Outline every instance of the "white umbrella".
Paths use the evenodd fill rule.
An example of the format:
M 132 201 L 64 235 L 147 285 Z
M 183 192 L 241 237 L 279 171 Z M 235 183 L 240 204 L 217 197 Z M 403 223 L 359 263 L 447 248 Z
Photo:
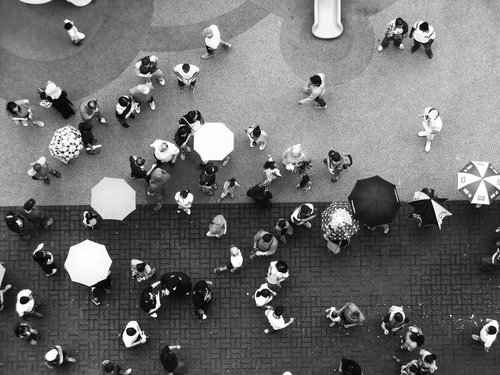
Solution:
M 488 162 L 471 161 L 463 168 L 458 173 L 458 190 L 464 194 L 473 204 L 482 204 L 489 205 L 500 193 L 500 173 Z
M 131 187 L 122 179 L 105 177 L 96 185 L 92 188 L 91 195 L 91 205 L 99 214 L 103 219 L 116 220 L 122 220 L 128 215 L 136 209 L 136 191 Z
M 233 151 L 234 147 L 234 135 L 232 131 L 227 128 L 227 126 L 222 123 L 205 123 L 201 128 L 194 133 L 194 149 L 200 156 L 202 160 L 211 161 L 219 161 L 224 159 L 227 155 Z
M 72 281 L 80 283 L 87 286 L 91 286 L 105 279 L 112 263 L 112 261 L 104 245 L 88 240 L 84 241 L 71 247 L 65 262 L 64 267 L 70 276 Z
M 2 285 L 3 279 L 5 275 L 6 271 L 5 267 L 0 263 L 0 286 Z

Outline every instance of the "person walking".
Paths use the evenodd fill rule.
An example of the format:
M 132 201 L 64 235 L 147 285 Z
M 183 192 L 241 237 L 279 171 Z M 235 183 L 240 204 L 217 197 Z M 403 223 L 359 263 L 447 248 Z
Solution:
M 490 348 L 497 337 L 499 328 L 499 324 L 497 320 L 486 318 L 486 324 L 482 328 L 479 335 L 474 334 L 471 336 L 473 340 L 478 341 L 483 343 L 485 352 L 489 352 Z
M 148 337 L 145 333 L 140 327 L 138 321 L 129 321 L 126 326 L 122 334 L 122 340 L 126 348 L 130 348 L 146 343 Z
M 26 340 L 32 345 L 37 345 L 38 343 L 39 337 L 38 330 L 32 328 L 30 324 L 26 322 L 17 322 L 14 329 L 14 334 L 19 338 L 25 340 Z
M 172 143 L 164 140 L 157 139 L 150 145 L 154 150 L 154 156 L 156 160 L 156 163 L 170 163 L 174 165 L 180 152 L 179 148 Z
M 421 347 L 425 342 L 425 338 L 421 329 L 416 326 L 409 326 L 404 336 L 401 340 L 401 349 L 404 350 L 412 351 L 416 349 Z
M 272 207 L 272 202 L 270 201 L 273 197 L 272 193 L 267 189 L 267 187 L 260 185 L 262 184 L 257 184 L 249 189 L 247 192 L 247 196 L 251 198 L 260 206 L 268 209 Z
M 8 115 L 17 125 L 28 126 L 30 120 L 34 125 L 41 127 L 45 126 L 43 122 L 38 120 L 33 120 L 33 116 L 29 100 L 27 99 L 21 99 L 19 100 L 7 102 L 6 109 Z
M 201 191 L 205 194 L 209 196 L 214 195 L 215 190 L 217 190 L 218 186 L 216 183 L 216 174 L 218 171 L 218 167 L 209 162 L 204 168 L 200 174 L 199 180 L 199 184 Z
M 34 251 L 32 255 L 33 259 L 37 262 L 42 269 L 46 276 L 51 276 L 55 274 L 58 270 L 54 262 L 54 258 L 51 252 L 43 250 L 44 243 L 40 243 Z
M 280 305 L 273 309 L 271 306 L 266 306 L 265 314 L 268 320 L 271 327 L 264 330 L 264 333 L 268 334 L 270 333 L 274 333 L 287 327 L 295 321 L 295 318 L 292 317 L 288 322 L 285 322 L 284 317 L 283 319 L 284 307 Z
M 146 288 L 142 290 L 139 302 L 139 304 L 142 310 L 147 313 L 150 318 L 157 318 L 158 316 L 157 312 L 161 306 L 161 298 L 162 292 L 161 281 L 157 281 Z
M 233 200 L 235 196 L 234 194 L 234 190 L 239 187 L 240 187 L 240 185 L 236 180 L 235 178 L 230 178 L 229 180 L 225 181 L 223 186 L 223 190 L 220 197 L 217 201 L 217 203 L 220 203 L 229 195 Z
M 176 146 L 179 148 L 180 152 L 180 158 L 181 160 L 185 160 L 185 155 L 186 153 L 190 153 L 192 152 L 192 148 L 187 145 L 187 144 L 191 137 L 192 133 L 191 128 L 187 125 L 181 125 L 183 126 L 179 126 L 174 136 L 174 141 Z
M 274 237 L 268 232 L 261 229 L 254 235 L 253 245 L 253 249 L 250 255 L 250 259 L 252 259 L 256 256 L 268 256 L 273 255 L 276 251 L 278 247 L 278 240 Z
M 184 362 L 179 361 L 176 354 L 171 351 L 177 349 L 181 349 L 181 345 L 166 345 L 162 350 L 160 357 L 160 361 L 162 364 L 168 375 L 179 374 L 183 374 L 187 372 L 186 366 Z
M 338 310 L 334 307 L 330 307 L 324 311 L 327 313 L 326 317 L 331 320 L 330 327 L 333 327 L 337 325 L 343 325 L 346 329 L 358 325 L 362 325 L 365 320 L 365 316 L 361 311 L 355 304 L 351 302 L 347 302 L 343 307 Z
M 53 107 L 60 112 L 64 119 L 67 119 L 71 116 L 75 114 L 73 107 L 73 103 L 69 100 L 67 92 L 63 90 L 59 87 L 52 81 L 48 80 L 45 89 L 39 88 L 38 91 L 44 107 L 48 108 Z
M 275 236 L 278 240 L 278 241 L 284 244 L 286 244 L 286 235 L 290 236 L 293 235 L 293 227 L 288 220 L 287 220 L 283 218 L 279 218 L 274 228 L 274 238 Z
M 332 176 L 331 182 L 337 182 L 341 173 L 344 169 L 346 169 L 352 165 L 352 157 L 347 154 L 341 154 L 333 150 L 329 150 L 327 159 L 326 157 L 323 161 L 327 165 L 329 172 Z
M 206 235 L 208 237 L 215 237 L 219 238 L 226 234 L 227 232 L 227 222 L 223 215 L 218 214 L 211 221 L 209 225 L 209 229 Z
M 106 278 L 91 286 L 90 285 L 91 297 L 91 301 L 96 305 L 100 305 L 102 300 L 105 295 L 105 294 L 109 294 L 111 291 L 112 282 L 111 277 L 111 271 L 108 271 L 107 277 Z
M 133 279 L 140 283 L 141 282 L 147 280 L 151 278 L 155 275 L 156 269 L 151 267 L 150 265 L 146 263 L 141 260 L 135 259 L 130 260 L 132 279 Z
M 91 211 L 84 211 L 83 214 L 83 223 L 85 227 L 94 231 L 96 228 L 98 221 L 98 216 L 95 212 Z
M 174 67 L 173 71 L 177 78 L 178 88 L 178 92 L 181 93 L 183 92 L 185 86 L 189 86 L 190 93 L 193 94 L 196 90 L 195 84 L 199 74 L 200 68 L 194 65 L 185 63 L 183 64 L 179 64 Z
M 68 19 L 64 19 L 64 28 L 67 32 L 73 44 L 79 46 L 85 37 L 85 34 L 79 31 L 75 25 L 74 22 Z
M 289 268 L 286 262 L 280 260 L 278 261 L 274 261 L 270 262 L 266 277 L 266 281 L 269 288 L 274 291 L 278 291 L 282 288 L 281 283 L 286 280 L 289 276 Z
M 398 19 L 393 20 L 388 23 L 384 38 L 379 46 L 378 45 L 377 51 L 380 52 L 389 45 L 390 41 L 394 41 L 394 46 L 402 50 L 404 49 L 403 39 L 407 36 L 408 32 L 408 25 L 406 21 L 399 17 Z
M 196 318 L 203 320 L 207 319 L 206 310 L 209 306 L 212 300 L 212 293 L 210 287 L 208 287 L 212 285 L 212 282 L 204 280 L 199 280 L 194 286 L 192 294 L 192 298 L 194 307 L 194 313 Z
M 272 157 L 272 155 L 268 155 L 268 157 L 263 167 L 266 178 L 261 184 L 263 186 L 269 186 L 274 180 L 278 178 L 282 178 L 282 176 L 280 170 Z
M 118 101 L 115 107 L 115 116 L 117 120 L 123 127 L 127 128 L 131 127 L 128 125 L 127 120 L 129 118 L 135 119 L 135 114 L 133 113 L 136 107 L 135 103 L 131 97 L 125 95 L 119 97 Z
M 28 175 L 32 177 L 32 179 L 37 180 L 42 180 L 46 185 L 50 184 L 50 180 L 49 175 L 52 175 L 59 179 L 62 176 L 60 172 L 53 168 L 47 163 L 46 158 L 42 156 L 37 161 L 30 164 L 32 168 L 28 171 Z
M 412 54 L 419 49 L 421 45 L 423 46 L 427 55 L 429 59 L 433 59 L 433 53 L 431 49 L 431 46 L 435 39 L 435 31 L 433 27 L 429 25 L 427 21 L 417 21 L 412 27 L 410 32 L 409 37 L 414 39 L 414 45 L 411 49 Z
M 95 97 L 90 99 L 82 102 L 80 106 L 80 115 L 84 123 L 92 125 L 92 120 L 97 119 L 98 122 L 104 125 L 107 125 L 106 119 L 101 114 L 99 106 Z
M 53 368 L 59 367 L 65 362 L 72 363 L 76 363 L 76 359 L 70 356 L 60 345 L 56 345 L 50 349 L 45 355 L 46 366 L 50 369 L 55 369 Z
M 151 93 L 153 89 L 151 82 L 143 84 L 140 84 L 133 87 L 129 90 L 129 95 L 133 100 L 135 106 L 134 109 L 137 114 L 139 114 L 141 110 L 141 103 L 149 103 L 149 107 L 154 111 L 156 107 L 155 101 Z
M 31 289 L 24 289 L 19 291 L 17 295 L 16 311 L 19 317 L 24 319 L 28 319 L 32 317 L 36 317 L 41 318 L 42 314 L 37 311 L 41 305 L 35 302 Z
M 290 224 L 295 227 L 299 226 L 303 226 L 309 229 L 313 226 L 310 222 L 312 220 L 316 217 L 315 210 L 313 204 L 309 203 L 305 203 L 298 207 L 294 210 L 290 217 Z
M 441 131 L 442 127 L 442 120 L 439 112 L 436 108 L 432 107 L 427 107 L 424 111 L 424 113 L 418 116 L 422 119 L 422 125 L 424 128 L 424 130 L 417 133 L 419 137 L 426 137 L 425 151 L 429 152 L 431 148 L 431 144 L 434 139 L 435 135 Z
M 160 279 L 161 283 L 162 291 L 163 296 L 179 297 L 189 295 L 191 294 L 192 286 L 191 280 L 188 275 L 182 272 L 169 272 L 162 275 Z
M 136 178 L 140 179 L 144 178 L 145 179 L 148 175 L 148 171 L 144 168 L 145 160 L 143 157 L 131 156 L 130 155 L 129 160 L 131 171 L 130 178 L 134 179 Z
M 194 197 L 192 193 L 187 189 L 186 189 L 176 193 L 174 198 L 178 206 L 177 209 L 177 213 L 179 214 L 184 211 L 187 215 L 191 215 L 191 208 L 193 203 Z
M 267 283 L 268 282 L 265 282 L 258 288 L 252 297 L 254 300 L 257 307 L 267 308 L 269 306 L 268 305 L 277 294 L 277 293 L 270 288 L 269 287 Z
M 201 56 L 202 59 L 208 59 L 214 56 L 215 50 L 217 50 L 220 45 L 222 45 L 224 49 L 228 49 L 232 47 L 231 44 L 222 40 L 221 35 L 219 28 L 215 25 L 211 25 L 203 30 L 202 34 L 205 38 L 206 53 Z
M 103 374 L 120 375 L 129 375 L 132 371 L 131 367 L 126 370 L 122 370 L 124 369 L 119 365 L 115 363 L 110 360 L 104 360 L 101 365 L 102 370 Z
M 31 237 L 31 229 L 28 220 L 24 216 L 13 211 L 8 211 L 5 217 L 5 221 L 8 229 L 15 233 L 17 233 L 19 237 L 23 240 L 29 240 Z
M 302 89 L 302 92 L 308 95 L 308 97 L 303 99 L 298 102 L 298 104 L 304 104 L 315 101 L 314 108 L 319 109 L 323 109 L 327 108 L 327 104 L 324 100 L 325 88 L 325 75 L 322 73 L 318 73 L 315 75 L 311 76 L 309 80 L 308 86 Z
M 28 219 L 28 221 L 35 225 L 37 227 L 46 229 L 54 224 L 54 220 L 48 216 L 45 212 L 43 212 L 40 208 L 36 207 L 36 201 L 32 198 L 23 204 L 23 210 L 22 215 Z
M 391 306 L 388 313 L 384 317 L 381 326 L 383 330 L 385 335 L 387 335 L 391 332 L 394 332 L 398 330 L 403 328 L 410 320 L 405 314 L 402 306 Z
M 91 155 L 95 155 L 99 153 L 101 145 L 94 145 L 98 141 L 94 137 L 92 131 L 93 127 L 91 123 L 80 122 L 78 128 L 82 137 L 82 141 L 86 150 L 87 154 Z
M 161 209 L 165 202 L 168 186 L 168 182 L 172 176 L 163 169 L 161 168 L 157 168 L 151 173 L 151 177 L 149 181 L 149 187 L 148 185 L 147 195 L 154 196 L 157 200 L 157 204 L 152 208 L 156 211 Z
M 214 269 L 214 273 L 218 274 L 222 272 L 229 271 L 233 273 L 241 269 L 243 265 L 243 257 L 241 251 L 235 244 L 231 245 L 229 250 L 230 254 L 230 260 L 226 265 L 218 267 Z
M 267 144 L 267 139 L 268 137 L 266 133 L 259 128 L 261 127 L 256 124 L 252 125 L 246 129 L 246 133 L 250 141 L 250 147 L 252 148 L 256 146 L 257 145 L 259 145 L 259 150 L 264 150 Z
M 422 349 L 418 352 L 421 356 L 421 357 L 418 361 L 419 370 L 418 374 L 434 373 L 438 368 L 436 364 L 436 362 L 437 356 L 428 351 Z
M 163 73 L 158 67 L 158 57 L 153 55 L 145 56 L 136 62 L 134 67 L 136 75 L 139 77 L 145 78 L 147 84 L 152 84 L 152 78 L 156 79 L 161 86 L 164 86 L 166 82 L 165 81 Z

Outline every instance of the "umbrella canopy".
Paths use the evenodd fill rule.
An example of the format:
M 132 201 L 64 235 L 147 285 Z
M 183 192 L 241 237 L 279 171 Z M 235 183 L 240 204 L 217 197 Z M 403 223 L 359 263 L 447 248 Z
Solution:
M 224 159 L 227 155 L 233 151 L 234 147 L 234 135 L 232 131 L 227 128 L 227 126 L 222 123 L 205 123 L 201 128 L 194 133 L 194 149 L 200 156 L 202 160 L 206 160 L 219 161 Z
M 70 276 L 72 281 L 80 283 L 87 286 L 91 286 L 106 278 L 112 261 L 104 245 L 88 240 L 84 241 L 71 247 L 64 265 L 66 270 Z
M 122 220 L 128 215 L 136 209 L 136 191 L 128 185 L 123 179 L 105 177 L 96 185 L 92 188 L 91 195 L 91 205 L 99 214 L 103 219 L 118 220 Z
M 414 208 L 414 214 L 418 214 L 422 220 L 421 229 L 426 225 L 436 225 L 441 229 L 442 222 L 443 218 L 447 216 L 453 215 L 436 201 L 439 200 L 444 201 L 445 199 L 436 198 L 432 198 L 428 195 L 423 192 L 419 191 L 414 193 L 413 201 L 408 203 Z M 409 217 L 413 217 L 412 213 Z
M 333 202 L 326 210 L 322 212 L 321 228 L 322 230 L 330 240 L 342 240 L 351 238 L 359 229 L 359 221 L 353 218 L 351 208 L 347 202 Z
M 3 279 L 5 275 L 6 271 L 5 267 L 1 264 L 0 265 L 0 286 L 2 285 Z
M 484 204 L 488 205 L 500 194 L 500 173 L 488 162 L 483 162 L 471 161 L 463 168 L 458 173 L 458 190 L 464 194 L 471 203 L 476 204 Z
M 67 163 L 72 159 L 78 157 L 83 146 L 82 139 L 80 131 L 69 125 L 62 128 L 56 130 L 52 139 L 49 145 L 49 150 L 51 155 L 65 163 Z
M 372 227 L 383 224 L 388 224 L 393 221 L 398 210 L 401 205 L 395 185 L 385 180 L 378 176 L 374 176 L 366 179 L 358 180 L 354 188 L 348 198 L 349 202 L 354 213 L 354 217 L 365 223 L 367 226 Z

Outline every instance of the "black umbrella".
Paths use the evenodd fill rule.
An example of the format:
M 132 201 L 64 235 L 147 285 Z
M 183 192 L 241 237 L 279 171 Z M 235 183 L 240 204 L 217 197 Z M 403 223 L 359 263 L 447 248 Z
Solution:
M 387 224 L 393 221 L 398 210 L 401 205 L 395 185 L 383 179 L 377 175 L 366 179 L 358 180 L 348 199 L 354 213 L 354 217 L 371 227 L 383 224 Z

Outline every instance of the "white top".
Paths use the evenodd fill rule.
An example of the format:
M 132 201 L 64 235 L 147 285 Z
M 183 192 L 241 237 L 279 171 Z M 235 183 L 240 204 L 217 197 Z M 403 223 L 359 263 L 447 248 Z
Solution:
M 424 111 L 424 115 L 426 119 L 424 119 L 423 123 L 422 123 L 427 133 L 436 133 L 441 131 L 442 127 L 442 120 L 437 109 L 433 107 L 427 107 Z M 435 117 L 436 115 L 437 113 L 437 117 Z
M 157 159 L 165 163 L 171 161 L 175 156 L 179 154 L 179 149 L 173 143 L 166 141 L 160 140 L 156 140 L 149 146 L 155 149 L 154 154 Z M 164 143 L 168 144 L 167 145 L 167 149 L 163 151 L 160 150 L 160 146 Z
M 243 262 L 243 257 L 240 250 L 237 255 L 231 255 L 230 261 L 232 265 L 234 268 L 238 268 L 242 266 Z
M 221 37 L 220 32 L 218 26 L 214 25 L 212 25 L 208 27 L 212 31 L 213 35 L 211 38 L 206 37 L 205 40 L 205 45 L 213 49 L 217 49 L 221 41 Z
M 429 25 L 429 28 L 427 32 L 424 32 L 419 29 L 420 24 L 424 22 L 425 21 L 417 21 L 413 26 L 414 30 L 413 34 L 413 38 L 418 42 L 422 43 L 426 43 L 430 40 L 434 40 L 435 38 L 435 31 L 433 27 Z
M 126 326 L 122 335 L 122 339 L 124 343 L 127 348 L 133 347 L 140 344 L 145 342 L 146 341 L 144 336 L 137 321 L 130 321 Z M 130 336 L 126 333 L 128 328 L 132 328 L 135 330 L 135 334 Z
M 194 75 L 200 71 L 200 68 L 194 65 L 190 64 L 189 63 L 190 68 L 188 72 L 186 74 L 182 68 L 183 64 L 179 64 L 174 67 L 174 72 L 180 75 L 183 79 L 188 81 L 192 79 Z
M 498 332 L 499 328 L 499 324 L 497 320 L 493 320 L 489 322 L 484 326 L 483 327 L 480 332 L 480 338 L 484 343 L 485 348 L 490 348 L 493 343 L 496 339 Z M 487 331 L 490 326 L 492 326 L 496 327 L 497 331 L 497 333 L 493 335 L 488 333 Z
M 271 293 L 269 297 L 257 296 L 257 293 L 265 289 L 269 289 L 267 283 L 263 283 L 256 291 L 253 296 L 257 307 L 262 307 L 266 305 L 273 299 L 274 295 L 271 290 Z
M 280 283 L 285 280 L 289 277 L 289 272 L 283 273 L 279 271 L 276 267 L 277 261 L 271 261 L 268 269 L 267 276 L 267 282 L 271 284 L 276 284 Z
M 69 23 L 74 26 L 69 30 L 67 30 L 67 32 L 70 37 L 72 41 L 77 41 L 77 42 L 85 38 L 85 34 L 82 33 L 78 31 L 78 30 L 72 21 L 66 19 L 65 22 L 65 23 Z
M 276 330 L 278 330 L 282 329 L 286 327 L 285 319 L 281 316 L 277 317 L 274 316 L 274 310 L 269 309 L 271 310 L 266 310 L 265 313 L 272 328 Z
M 183 207 L 186 208 L 190 208 L 192 205 L 194 198 L 193 194 L 189 192 L 186 198 L 181 197 L 181 193 L 180 191 L 175 194 L 175 200 L 178 205 Z
M 17 296 L 16 311 L 19 316 L 20 317 L 24 316 L 25 313 L 30 312 L 34 310 L 35 302 L 33 298 L 32 297 L 32 291 L 28 289 L 24 289 L 19 292 Z M 23 304 L 19 301 L 23 297 L 27 297 L 30 299 L 27 303 Z

